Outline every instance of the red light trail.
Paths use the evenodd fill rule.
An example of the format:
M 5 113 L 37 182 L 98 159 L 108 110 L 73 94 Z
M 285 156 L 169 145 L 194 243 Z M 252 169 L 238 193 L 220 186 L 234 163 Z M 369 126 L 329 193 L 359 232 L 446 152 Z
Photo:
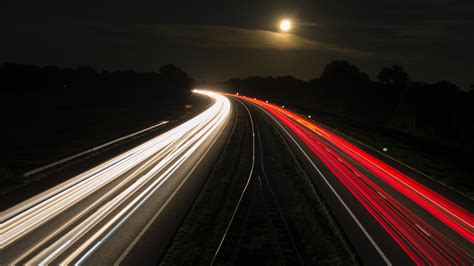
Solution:
M 288 127 L 291 131 L 301 139 L 305 144 L 354 196 L 395 241 L 412 259 L 416 264 L 436 264 L 440 265 L 455 264 L 472 264 L 474 257 L 470 248 L 466 249 L 460 246 L 448 236 L 430 224 L 391 195 L 362 172 L 358 170 L 339 153 L 346 155 L 395 190 L 415 203 L 464 238 L 470 244 L 474 243 L 473 226 L 473 214 L 398 170 L 322 127 L 288 110 L 269 103 L 251 98 L 232 95 L 259 105 Z

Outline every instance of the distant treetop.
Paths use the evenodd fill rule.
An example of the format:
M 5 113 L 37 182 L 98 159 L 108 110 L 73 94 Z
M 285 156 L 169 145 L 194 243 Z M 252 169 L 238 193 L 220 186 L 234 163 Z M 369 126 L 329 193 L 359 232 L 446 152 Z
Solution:
M 406 85 L 411 79 L 407 72 L 401 66 L 397 65 L 393 65 L 388 67 L 384 67 L 377 76 L 377 79 L 381 82 L 385 84 L 389 84 L 393 85 L 398 86 Z

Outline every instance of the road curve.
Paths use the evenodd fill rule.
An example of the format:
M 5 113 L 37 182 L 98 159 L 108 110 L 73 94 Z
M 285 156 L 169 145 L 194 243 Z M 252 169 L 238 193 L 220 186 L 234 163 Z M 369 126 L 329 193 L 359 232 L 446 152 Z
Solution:
M 231 104 L 226 97 L 209 91 L 194 90 L 194 92 L 211 97 L 215 102 L 207 110 L 186 122 L 65 182 L 11 208 L 0 214 L 0 264 L 103 264 L 119 263 L 125 260 L 150 226 L 164 210 L 194 172 L 200 166 L 210 150 L 224 131 L 231 116 Z M 174 217 L 178 211 L 172 211 Z M 147 261 L 152 264 L 157 261 Z
M 143 255 L 146 250 L 158 253 L 162 252 L 197 194 L 205 179 L 196 180 L 193 176 L 201 169 L 212 167 L 212 161 L 204 162 L 224 132 L 232 114 L 230 101 L 223 95 L 211 92 L 196 90 L 195 92 L 212 97 L 216 102 L 202 113 L 190 120 L 59 185 L 0 213 L 0 264 L 144 264 L 157 262 Z M 364 150 L 324 127 L 284 108 L 252 98 L 227 94 L 247 102 L 252 112 L 261 112 L 278 126 L 311 178 L 363 262 L 372 265 L 449 264 L 470 265 L 474 264 L 473 205 L 471 201 L 461 203 L 419 178 L 414 178 L 407 172 Z M 149 232 L 162 230 L 154 234 Z
M 474 264 L 473 233 L 473 224 L 472 201 L 461 205 L 445 196 L 439 191 L 410 176 L 406 173 L 367 152 L 334 133 L 308 119 L 281 107 L 253 98 L 227 94 L 251 103 L 278 125 L 292 147 L 297 153 L 344 231 L 364 263 L 369 264 L 405 265 L 409 264 L 470 265 Z

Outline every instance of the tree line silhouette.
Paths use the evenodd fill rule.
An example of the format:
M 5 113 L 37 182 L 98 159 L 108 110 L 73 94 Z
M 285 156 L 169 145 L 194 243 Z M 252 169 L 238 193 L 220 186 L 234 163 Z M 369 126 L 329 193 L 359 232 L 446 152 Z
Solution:
M 6 128 L 2 133 L 7 135 L 2 138 L 5 142 L 1 155 L 0 176 L 0 186 L 5 176 L 16 177 L 26 171 L 85 149 L 138 130 L 185 110 L 184 105 L 188 102 L 191 88 L 195 82 L 184 71 L 172 65 L 166 65 L 160 68 L 159 73 L 143 73 L 132 71 L 98 71 L 90 67 L 81 67 L 73 69 L 50 66 L 43 67 L 3 62 L 0 66 L 0 97 L 2 101 L 0 108 L 2 122 Z
M 431 83 L 414 81 L 401 66 L 395 65 L 382 68 L 375 81 L 347 61 L 333 61 L 326 66 L 320 78 L 304 81 L 291 76 L 234 78 L 221 83 L 213 83 L 217 88 L 249 95 L 312 110 L 348 118 L 354 121 L 395 129 L 412 135 L 452 144 L 471 151 L 474 146 L 474 83 L 468 92 L 460 90 L 457 86 L 447 81 Z M 185 72 L 172 65 L 164 65 L 158 73 L 153 72 L 117 71 L 97 71 L 90 67 L 82 67 L 71 69 L 48 66 L 42 67 L 10 63 L 0 64 L 0 93 L 5 101 L 2 106 L 7 124 L 22 121 L 33 123 L 49 116 L 57 116 L 63 121 L 74 119 L 80 121 L 85 109 L 89 116 L 106 112 L 112 108 L 126 110 L 128 120 L 134 117 L 148 117 L 150 112 L 162 112 L 171 106 L 182 105 L 189 94 L 189 89 L 196 83 Z M 72 116 L 67 110 L 76 110 Z M 58 111 L 58 104 L 63 108 Z
M 131 70 L 121 71 L 104 71 L 100 72 L 90 67 L 79 67 L 75 69 L 61 68 L 54 66 L 47 66 L 43 67 L 12 63 L 4 63 L 0 65 L 0 85 L 1 93 L 8 93 L 14 95 L 19 95 L 31 93 L 40 93 L 41 95 L 56 94 L 66 95 L 73 94 L 78 97 L 86 96 L 88 99 L 90 96 L 99 97 L 115 97 L 119 99 L 125 96 L 129 96 L 133 99 L 148 99 L 142 96 L 153 96 L 178 98 L 184 94 L 189 93 L 189 88 L 194 81 L 182 70 L 170 64 L 161 67 L 159 73 L 151 72 L 146 72 L 142 73 Z
M 250 77 L 242 79 L 234 78 L 218 84 L 218 87 L 223 87 L 230 91 L 292 105 L 298 107 L 309 109 L 344 117 L 353 121 L 380 126 L 397 130 L 411 135 L 457 146 L 472 152 L 474 145 L 474 84 L 469 92 L 460 90 L 457 86 L 447 81 L 441 81 L 433 83 L 419 82 L 413 80 L 403 67 L 396 65 L 383 67 L 377 76 L 377 81 L 371 80 L 368 75 L 362 72 L 354 65 L 346 61 L 333 61 L 326 66 L 320 78 L 316 78 L 309 81 L 302 81 L 291 76 L 275 77 Z

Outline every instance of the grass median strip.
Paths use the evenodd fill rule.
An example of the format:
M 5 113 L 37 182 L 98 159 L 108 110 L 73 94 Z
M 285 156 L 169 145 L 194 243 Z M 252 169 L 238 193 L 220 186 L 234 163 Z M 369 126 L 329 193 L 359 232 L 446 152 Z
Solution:
M 239 108 L 237 112 L 237 117 L 230 135 L 228 142 L 226 143 L 219 160 L 211 171 L 209 178 L 202 191 L 171 243 L 161 263 L 163 265 L 209 265 L 212 259 L 230 218 L 239 198 L 246 181 L 243 177 L 247 177 L 251 168 L 252 144 L 250 125 L 246 111 Z
M 310 179 L 299 164 L 296 157 L 279 131 L 269 120 L 258 115 L 263 152 L 265 170 L 270 184 L 275 193 L 282 212 L 286 219 L 289 227 L 305 265 L 323 264 L 338 265 L 350 265 L 359 264 L 356 255 L 349 244 L 315 189 Z
M 302 256 L 304 264 L 326 264 L 349 265 L 358 264 L 357 257 L 315 190 L 309 178 L 299 164 L 295 156 L 286 142 L 275 126 L 258 115 L 257 120 L 261 136 L 265 170 L 269 180 L 270 185 L 275 192 L 277 200 L 288 223 L 290 231 L 294 238 L 298 249 Z M 250 123 L 245 111 L 239 108 L 237 119 L 234 124 L 230 137 L 219 160 L 212 170 L 208 180 L 185 220 L 175 236 L 162 260 L 160 265 L 209 265 L 214 254 L 243 188 L 250 169 L 251 147 Z M 256 235 L 246 237 L 241 248 L 245 250 L 257 250 L 271 254 L 271 250 L 266 251 L 261 249 L 261 245 L 267 236 L 262 230 L 247 230 L 247 235 L 251 233 Z M 260 229 L 264 227 L 263 223 Z

